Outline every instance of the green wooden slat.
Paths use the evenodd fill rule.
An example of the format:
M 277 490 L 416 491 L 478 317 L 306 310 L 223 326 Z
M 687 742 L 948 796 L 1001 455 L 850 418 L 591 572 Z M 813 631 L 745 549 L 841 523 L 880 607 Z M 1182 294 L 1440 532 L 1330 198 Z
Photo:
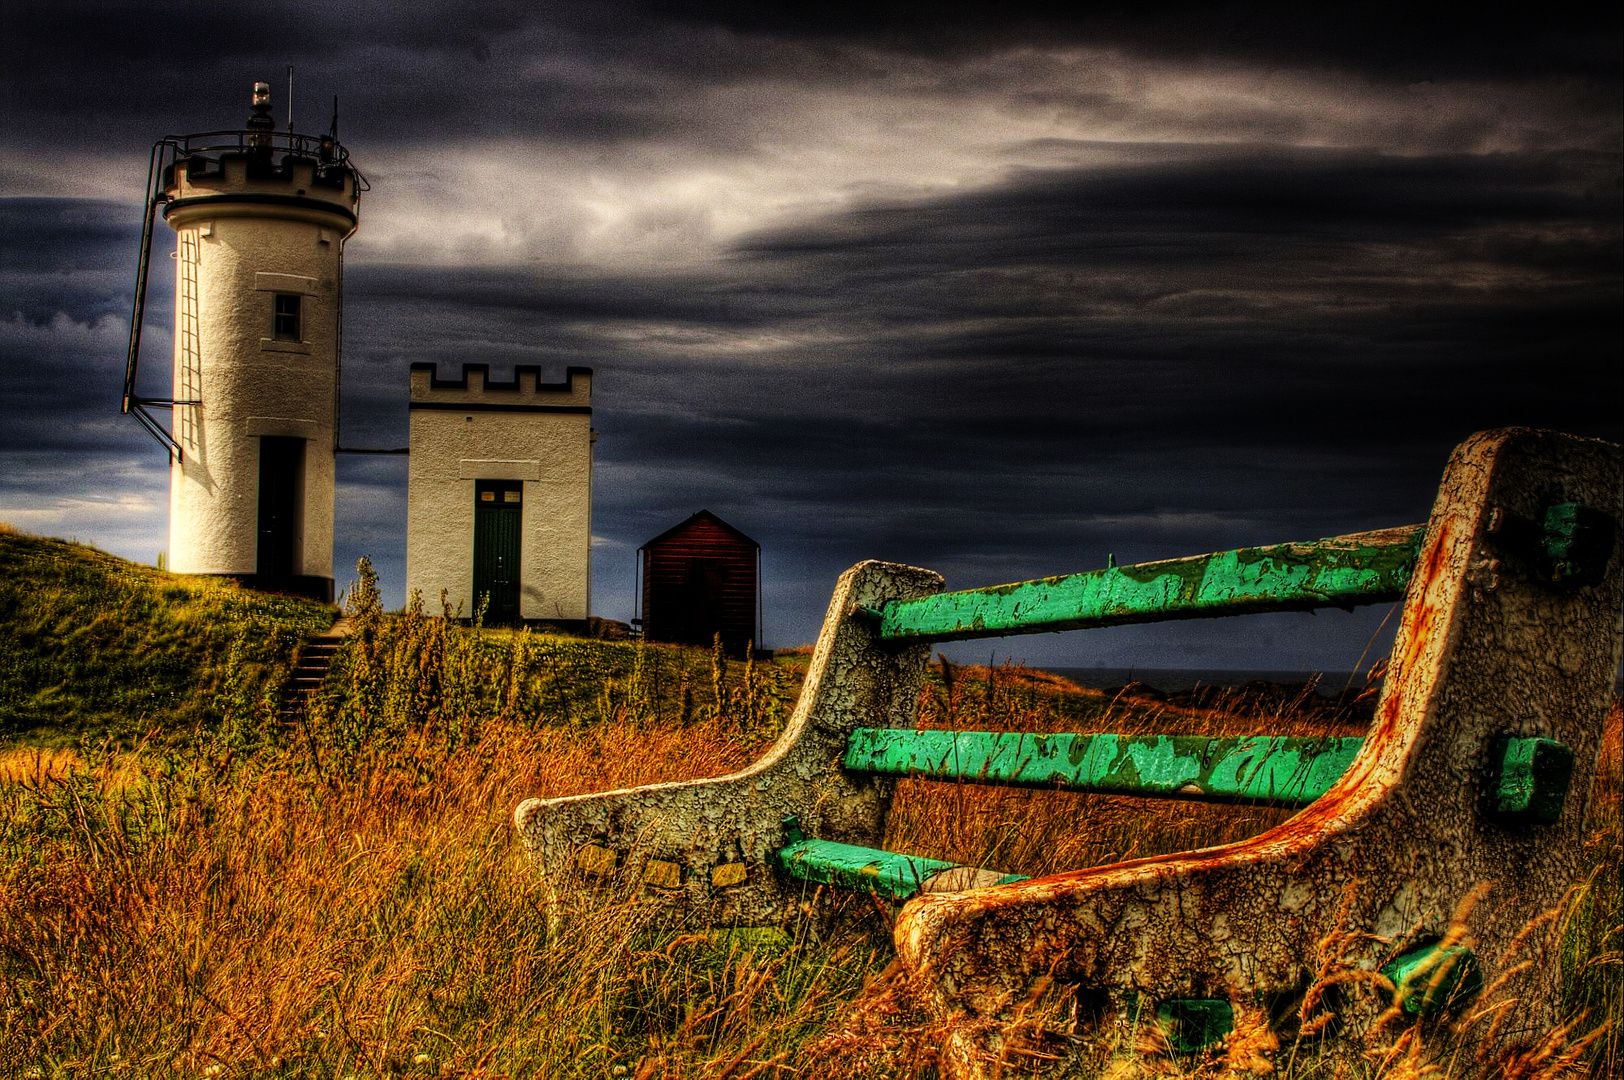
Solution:
M 1212 736 L 1011 733 L 859 728 L 850 735 L 844 763 L 848 770 L 1122 795 L 1176 797 L 1285 806 L 1307 805 L 1324 793 L 1354 760 L 1364 740 L 1350 737 Z
M 922 883 L 937 874 L 963 864 L 891 852 L 819 839 L 798 839 L 777 852 L 781 866 L 792 876 L 807 881 L 872 892 L 895 899 L 904 899 L 918 891 Z M 1004 875 L 998 883 L 1027 880 L 1023 875 Z
M 1285 806 L 1305 805 L 1320 797 L 1349 766 L 1363 744 L 1360 738 L 1149 736 L 960 732 L 857 728 L 850 736 L 844 766 L 853 770 L 1121 795 L 1176 797 Z M 780 866 L 794 878 L 905 899 L 935 875 L 963 864 L 805 837 L 795 816 L 784 819 L 788 844 L 776 853 Z M 1506 783 L 1505 778 L 1539 771 L 1531 762 L 1542 753 L 1553 760 L 1571 752 L 1560 743 L 1539 739 L 1502 740 L 1494 750 L 1499 778 L 1492 786 L 1504 806 L 1511 788 L 1517 807 L 1556 796 L 1542 794 L 1538 784 Z M 1020 874 L 997 877 L 995 885 L 1029 879 Z M 1383 969 L 1398 984 L 1406 975 Z
M 922 640 L 943 641 L 1110 626 L 1129 623 L 1357 605 L 1401 599 L 1418 552 L 1424 526 L 1417 525 L 1302 543 L 1288 543 L 1100 570 L 887 603 L 879 609 L 881 639 L 893 641 Z

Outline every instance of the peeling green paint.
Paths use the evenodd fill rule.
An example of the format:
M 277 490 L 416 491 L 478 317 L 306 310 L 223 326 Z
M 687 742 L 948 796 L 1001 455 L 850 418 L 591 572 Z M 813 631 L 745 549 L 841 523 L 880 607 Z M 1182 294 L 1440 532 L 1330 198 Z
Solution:
M 1578 503 L 1562 502 L 1547 506 L 1540 523 L 1544 575 L 1550 580 L 1567 586 L 1594 585 L 1604 577 L 1612 551 L 1617 522 L 1604 511 Z
M 962 864 L 823 840 L 796 838 L 776 854 L 781 867 L 793 877 L 811 882 L 868 891 L 894 899 L 904 899 L 919 891 L 922 885 L 932 877 Z M 1004 875 L 998 883 L 1026 880 L 1023 875 Z
M 1234 1029 L 1233 1007 L 1226 999 L 1209 998 L 1205 999 L 1169 999 L 1158 1003 L 1156 1016 L 1159 1024 L 1167 1035 L 1170 1046 L 1177 1053 L 1194 1053 L 1218 1043 Z
M 1046 734 L 857 728 L 848 740 L 844 766 L 857 771 L 1124 795 L 1189 797 L 1205 800 L 1291 806 L 1314 802 L 1346 769 L 1360 750 L 1362 739 L 1345 737 L 1301 738 L 1277 736 L 1209 736 L 1086 734 Z
M 1303 543 L 1288 543 L 1106 569 L 886 603 L 881 610 L 880 638 L 890 641 L 925 640 L 940 641 L 1100 627 L 1130 623 L 1366 604 L 1401 599 L 1415 561 L 1423 528 L 1418 525 Z

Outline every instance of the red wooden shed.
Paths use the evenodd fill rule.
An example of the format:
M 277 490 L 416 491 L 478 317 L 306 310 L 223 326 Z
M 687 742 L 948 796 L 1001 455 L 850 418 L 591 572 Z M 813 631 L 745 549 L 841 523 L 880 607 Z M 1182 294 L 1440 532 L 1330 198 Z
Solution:
M 759 645 L 759 584 L 760 544 L 707 510 L 702 510 L 646 542 L 639 550 L 641 621 L 645 640 L 710 646 L 719 631 L 727 651 L 740 655 L 753 640 Z

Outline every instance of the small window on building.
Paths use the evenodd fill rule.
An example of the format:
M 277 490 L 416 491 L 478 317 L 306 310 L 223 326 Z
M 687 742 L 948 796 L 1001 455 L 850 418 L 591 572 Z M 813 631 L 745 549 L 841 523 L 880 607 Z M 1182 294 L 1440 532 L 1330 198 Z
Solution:
M 523 501 L 523 483 L 519 481 L 477 480 L 475 484 L 476 505 L 488 509 L 521 509 Z
M 276 340 L 302 341 L 301 308 L 302 295 L 294 293 L 275 293 L 274 298 L 274 315 L 273 335 Z

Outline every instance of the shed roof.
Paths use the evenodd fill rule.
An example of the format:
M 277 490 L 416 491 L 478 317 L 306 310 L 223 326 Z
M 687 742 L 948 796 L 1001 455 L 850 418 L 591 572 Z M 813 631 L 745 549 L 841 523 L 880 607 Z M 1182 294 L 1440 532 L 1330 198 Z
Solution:
M 708 520 L 757 550 L 761 544 L 707 509 L 701 509 L 694 514 L 645 542 L 639 550 L 646 549 L 680 533 L 699 520 Z

